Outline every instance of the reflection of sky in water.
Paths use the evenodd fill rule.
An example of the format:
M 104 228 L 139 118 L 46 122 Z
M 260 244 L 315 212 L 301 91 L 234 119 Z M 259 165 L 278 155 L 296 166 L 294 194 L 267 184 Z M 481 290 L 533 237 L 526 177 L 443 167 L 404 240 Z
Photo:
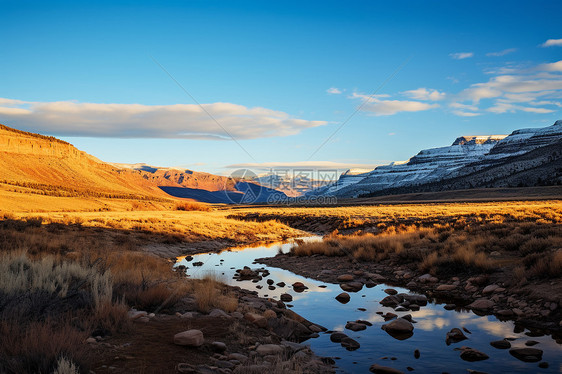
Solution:
M 351 302 L 342 304 L 333 299 L 342 291 L 338 285 L 320 282 L 299 276 L 288 271 L 251 263 L 257 258 L 274 256 L 280 248 L 286 253 L 292 244 L 247 248 L 243 250 L 225 251 L 219 254 L 197 254 L 191 262 L 181 261 L 177 263 L 188 266 L 187 274 L 195 278 L 203 277 L 207 273 L 212 272 L 226 283 L 257 291 L 260 295 L 278 299 L 282 293 L 289 293 L 293 296 L 292 309 L 304 317 L 329 329 L 343 331 L 362 345 L 358 350 L 350 352 L 330 341 L 329 334 L 321 334 L 319 338 L 306 341 L 319 356 L 341 357 L 336 362 L 342 372 L 367 372 L 371 364 L 375 363 L 396 368 L 405 372 L 408 366 L 414 367 L 415 373 L 434 372 L 466 373 L 468 369 L 484 371 L 491 373 L 503 372 L 520 373 L 538 372 L 543 373 L 562 373 L 562 347 L 549 337 L 529 337 L 522 333 L 514 333 L 513 322 L 501 322 L 493 316 L 478 316 L 470 312 L 456 312 L 443 309 L 443 305 L 429 304 L 418 311 L 396 312 L 391 308 L 383 307 L 378 302 L 387 295 L 382 290 L 387 287 L 382 285 L 369 289 L 365 288 L 357 293 L 351 293 Z M 536 340 L 541 343 L 533 347 L 544 350 L 543 360 L 550 364 L 550 369 L 539 369 L 537 363 L 527 363 L 517 360 L 509 354 L 509 350 L 501 350 L 491 347 L 489 343 L 506 337 L 518 338 L 511 342 L 513 347 L 524 347 L 527 340 Z M 392 312 L 399 315 L 411 314 L 416 322 L 413 337 L 403 341 L 396 340 L 380 328 L 384 321 L 377 311 Z M 266 267 L 271 274 L 256 284 L 251 281 L 237 281 L 232 278 L 236 270 L 245 266 L 254 268 Z M 460 360 L 460 352 L 453 349 L 462 345 L 480 350 L 490 356 L 488 360 L 472 363 Z M 446 332 L 455 327 L 466 327 L 473 334 L 466 334 L 469 339 L 447 346 L 445 342 Z M 359 319 L 367 320 L 373 323 L 373 327 L 357 332 L 344 329 L 346 322 Z M 295 293 L 290 285 L 297 281 L 303 282 L 309 289 L 302 293 Z M 274 279 L 275 290 L 268 290 L 267 279 Z M 420 349 L 421 357 L 416 360 L 413 355 L 415 349 Z M 199 261 L 205 264 L 201 267 L 193 267 L 192 263 Z M 285 282 L 287 286 L 280 288 L 275 286 L 279 282 Z M 383 357 L 397 357 L 395 361 L 380 359 Z M 408 292 L 404 289 L 395 288 L 400 292 Z M 257 289 L 255 285 L 262 285 L 263 289 Z M 366 311 L 360 311 L 356 309 L 365 307 Z M 319 240 L 313 237 L 308 240 Z M 325 284 L 326 288 L 318 287 Z

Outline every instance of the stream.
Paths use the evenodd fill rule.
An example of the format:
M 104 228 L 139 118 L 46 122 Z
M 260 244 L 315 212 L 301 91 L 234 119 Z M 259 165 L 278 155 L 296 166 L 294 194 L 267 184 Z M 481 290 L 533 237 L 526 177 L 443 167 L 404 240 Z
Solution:
M 378 303 L 387 295 L 384 291 L 388 286 L 380 284 L 372 288 L 364 288 L 356 293 L 352 293 L 350 302 L 343 304 L 334 299 L 342 291 L 338 284 L 325 283 L 297 275 L 289 271 L 254 263 L 255 259 L 274 256 L 280 251 L 287 253 L 294 244 L 287 243 L 255 247 L 235 248 L 216 253 L 194 255 L 192 262 L 180 257 L 175 266 L 186 265 L 188 277 L 202 278 L 211 273 L 224 283 L 258 292 L 259 296 L 279 300 L 281 294 L 288 293 L 294 297 L 290 309 L 315 323 L 334 331 L 341 331 L 360 343 L 361 347 L 354 351 L 348 351 L 339 344 L 331 342 L 329 333 L 320 333 L 320 337 L 306 341 L 317 355 L 335 358 L 338 373 L 368 373 L 370 365 L 377 364 L 408 372 L 408 367 L 413 368 L 415 373 L 466 373 L 471 370 L 492 373 L 504 372 L 517 373 L 562 373 L 562 346 L 550 336 L 531 336 L 528 330 L 520 331 L 516 329 L 513 322 L 502 322 L 494 316 L 479 316 L 470 311 L 444 310 L 444 304 L 429 303 L 418 311 L 397 312 Z M 375 312 L 392 312 L 400 316 L 410 313 L 415 321 L 413 337 L 403 340 L 396 340 L 380 328 L 386 323 L 381 315 Z M 539 362 L 524 362 L 512 356 L 507 349 L 498 349 L 491 346 L 489 342 L 509 338 L 513 348 L 526 347 L 525 343 L 530 340 L 539 342 L 531 348 L 539 348 L 544 352 L 541 362 L 548 362 L 549 368 L 539 368 Z M 244 267 L 268 269 L 270 275 L 257 283 L 232 279 L 237 270 Z M 461 359 L 458 349 L 462 346 L 471 347 L 487 354 L 490 359 L 474 362 L 468 362 Z M 454 327 L 465 328 L 472 333 L 466 333 L 467 340 L 447 345 L 445 341 L 446 334 Z M 366 320 L 374 324 L 365 330 L 356 332 L 345 329 L 346 321 Z M 301 293 L 295 292 L 290 285 L 299 280 L 309 288 Z M 267 279 L 286 283 L 286 287 L 277 287 L 273 290 L 268 289 Z M 306 241 L 321 240 L 321 237 L 300 238 Z M 404 288 L 392 287 L 399 292 L 413 293 Z M 417 349 L 421 356 L 416 360 L 413 352 Z M 203 266 L 193 266 L 193 262 L 202 262 Z M 257 284 L 264 287 L 258 290 Z

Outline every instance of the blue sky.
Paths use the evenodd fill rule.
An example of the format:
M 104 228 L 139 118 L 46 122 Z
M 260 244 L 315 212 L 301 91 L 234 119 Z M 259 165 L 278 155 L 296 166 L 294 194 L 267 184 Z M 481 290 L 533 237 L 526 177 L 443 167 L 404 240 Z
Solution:
M 0 1 L 3 19 L 0 43 L 0 123 L 25 130 L 58 136 L 105 161 L 129 163 L 141 162 L 162 166 L 182 166 L 202 171 L 228 173 L 228 166 L 290 166 L 367 167 L 408 158 L 423 148 L 449 145 L 457 136 L 511 133 L 516 128 L 548 126 L 562 117 L 562 33 L 559 25 L 562 3 L 558 1 L 454 1 L 374 1 L 270 2 L 258 1 L 94 2 L 96 3 Z M 353 116 L 325 145 L 318 149 L 348 117 Z

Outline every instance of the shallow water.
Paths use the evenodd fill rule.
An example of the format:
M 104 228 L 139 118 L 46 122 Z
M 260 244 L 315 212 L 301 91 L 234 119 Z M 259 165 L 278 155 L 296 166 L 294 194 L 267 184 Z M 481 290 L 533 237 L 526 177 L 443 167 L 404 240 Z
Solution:
M 468 369 L 492 373 L 504 372 L 517 373 L 562 373 L 562 345 L 557 344 L 550 336 L 530 337 L 525 334 L 529 330 L 514 332 L 514 322 L 501 322 L 493 316 L 479 316 L 469 311 L 458 312 L 445 310 L 442 304 L 429 303 L 418 311 L 396 312 L 391 308 L 383 307 L 378 302 L 388 295 L 382 291 L 388 286 L 380 285 L 351 294 L 351 301 L 343 305 L 334 299 L 342 291 L 337 284 L 324 283 L 297 275 L 288 271 L 259 264 L 251 264 L 258 258 L 275 256 L 279 251 L 288 252 L 293 243 L 257 247 L 237 248 L 219 253 L 195 255 L 192 261 L 188 262 L 181 258 L 175 266 L 186 265 L 188 276 L 199 279 L 212 272 L 225 283 L 256 291 L 260 296 L 278 299 L 283 292 L 293 295 L 292 310 L 313 322 L 335 331 L 341 331 L 359 342 L 361 346 L 357 351 L 348 351 L 339 344 L 331 342 L 327 333 L 321 333 L 319 338 L 306 341 L 318 355 L 336 358 L 337 371 L 343 373 L 367 373 L 370 366 L 375 363 L 407 372 L 407 367 L 413 367 L 416 373 L 466 373 Z M 488 344 L 492 341 L 507 338 L 513 338 L 512 347 L 524 347 L 527 340 L 540 341 L 534 348 L 543 349 L 543 360 L 549 363 L 549 369 L 539 369 L 538 363 L 525 363 L 511 356 L 508 350 L 496 349 Z M 385 322 L 376 311 L 392 312 L 398 315 L 411 314 L 415 320 L 413 336 L 405 340 L 396 340 L 380 328 Z M 257 283 L 250 281 L 238 281 L 232 278 L 236 270 L 244 266 L 269 269 L 270 275 Z M 453 349 L 463 346 L 469 346 L 487 354 L 491 358 L 478 362 L 466 362 L 460 358 L 460 352 Z M 468 339 L 448 346 L 445 342 L 446 333 L 455 327 L 465 327 L 472 333 L 467 335 Z M 362 331 L 354 332 L 344 328 L 347 321 L 354 321 L 358 319 L 370 321 L 374 325 Z M 309 289 L 302 293 L 294 292 L 290 285 L 297 281 L 303 282 Z M 267 279 L 287 283 L 285 287 L 268 290 Z M 419 349 L 421 355 L 419 359 L 414 358 L 414 349 Z M 399 292 L 409 293 L 405 288 L 392 287 Z M 196 261 L 204 262 L 202 267 L 191 266 Z M 304 240 L 320 240 L 320 237 L 311 237 Z M 262 285 L 263 289 L 257 289 L 255 285 Z M 367 311 L 358 311 L 363 307 Z

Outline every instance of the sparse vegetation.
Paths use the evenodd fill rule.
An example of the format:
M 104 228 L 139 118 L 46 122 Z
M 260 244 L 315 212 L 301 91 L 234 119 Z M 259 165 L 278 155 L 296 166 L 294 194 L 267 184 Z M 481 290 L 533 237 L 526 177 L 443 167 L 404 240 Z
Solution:
M 202 203 L 194 202 L 179 202 L 181 203 L 176 203 L 175 208 L 175 210 L 182 211 L 212 211 L 212 207 L 210 205 Z
M 412 206 L 394 206 L 350 208 L 341 208 L 343 212 L 371 211 L 373 216 L 360 219 L 342 215 L 339 227 L 349 229 L 351 221 L 358 223 L 349 235 L 341 235 L 337 229 L 322 242 L 302 243 L 292 249 L 291 253 L 298 256 L 321 254 L 329 256 L 352 256 L 355 260 L 377 262 L 388 260 L 397 264 L 412 263 L 420 272 L 429 272 L 436 275 L 446 275 L 492 271 L 505 266 L 516 268 L 517 278 L 524 279 L 559 277 L 562 273 L 560 265 L 562 242 L 562 209 L 557 204 L 547 203 L 507 204 L 500 209 L 496 203 L 476 204 L 463 204 L 443 206 L 417 205 L 419 219 L 410 215 Z M 332 222 L 337 216 L 332 208 L 327 209 Z

